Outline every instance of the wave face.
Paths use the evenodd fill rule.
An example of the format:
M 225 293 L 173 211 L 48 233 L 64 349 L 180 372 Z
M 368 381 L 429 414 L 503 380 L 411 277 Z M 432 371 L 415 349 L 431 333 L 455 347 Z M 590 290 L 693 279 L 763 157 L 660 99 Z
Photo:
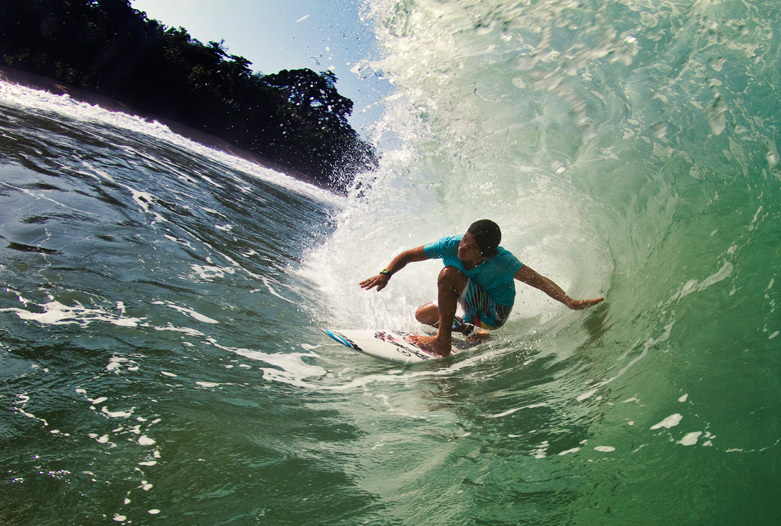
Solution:
M 68 508 L 70 522 L 146 523 L 159 516 L 196 523 L 355 524 L 778 524 L 779 362 L 778 270 L 781 210 L 778 118 L 781 69 L 777 2 L 566 2 L 375 0 L 364 8 L 380 43 L 380 54 L 355 66 L 364 74 L 382 75 L 396 86 L 371 137 L 383 150 L 381 166 L 341 197 L 178 137 L 163 126 L 0 82 L 0 396 L 6 410 L 0 425 L 4 524 L 44 523 Z M 511 320 L 478 352 L 420 366 L 398 367 L 341 348 L 321 332 L 321 327 L 419 329 L 412 312 L 436 294 L 437 261 L 410 265 L 380 295 L 357 287 L 402 250 L 462 231 L 484 216 L 502 225 L 505 247 L 576 297 L 606 296 L 604 305 L 574 313 L 521 283 Z
M 769 488 L 779 489 L 779 477 L 760 460 L 766 454 L 778 460 L 779 331 L 778 290 L 781 167 L 778 154 L 781 77 L 777 2 L 550 2 L 417 0 L 404 2 L 376 1 L 367 8 L 382 48 L 381 58 L 362 64 L 389 79 L 397 88 L 376 131 L 376 140 L 386 145 L 382 168 L 361 182 L 341 214 L 335 234 L 311 256 L 326 293 L 332 322 L 347 326 L 414 328 L 413 308 L 435 297 L 436 263 L 406 268 L 379 294 L 361 292 L 354 283 L 379 271 L 398 251 L 464 231 L 472 221 L 488 216 L 502 225 L 504 245 L 528 265 L 553 279 L 575 297 L 607 296 L 606 304 L 585 313 L 571 313 L 540 293 L 522 285 L 511 321 L 497 334 L 491 350 L 450 370 L 437 370 L 433 396 L 450 409 L 452 428 L 436 446 L 420 447 L 417 463 L 405 472 L 427 496 L 397 506 L 421 519 L 428 513 L 444 513 L 450 523 L 472 517 L 487 523 L 740 523 L 742 510 L 751 509 L 766 520 L 779 517 L 769 506 Z M 726 473 L 742 473 L 741 479 L 768 483 L 735 484 Z

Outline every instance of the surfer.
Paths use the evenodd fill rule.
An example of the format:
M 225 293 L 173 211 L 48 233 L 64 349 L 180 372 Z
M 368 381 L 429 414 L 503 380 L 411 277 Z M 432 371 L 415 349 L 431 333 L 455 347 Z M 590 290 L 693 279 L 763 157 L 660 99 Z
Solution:
M 360 286 L 367 291 L 375 287 L 378 292 L 386 287 L 391 277 L 409 263 L 441 258 L 445 266 L 439 273 L 437 302 L 428 303 L 418 308 L 415 315 L 418 322 L 438 328 L 435 336 L 416 335 L 411 338 L 413 342 L 442 356 L 449 356 L 451 348 L 451 335 L 453 331 L 459 332 L 472 339 L 478 341 L 489 338 L 487 330 L 497 329 L 503 325 L 509 316 L 515 300 L 515 279 L 543 291 L 572 310 L 581 310 L 601 302 L 604 298 L 581 300 L 572 299 L 553 281 L 541 275 L 522 263 L 511 253 L 500 246 L 501 234 L 500 227 L 490 220 L 485 219 L 473 223 L 464 235 L 445 237 L 429 244 L 401 252 L 377 275 L 361 282 Z

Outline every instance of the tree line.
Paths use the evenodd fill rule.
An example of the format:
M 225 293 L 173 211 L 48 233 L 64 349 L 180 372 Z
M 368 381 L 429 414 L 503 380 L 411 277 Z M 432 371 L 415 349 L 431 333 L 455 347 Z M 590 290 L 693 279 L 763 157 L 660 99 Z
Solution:
M 132 8 L 129 0 L 1 0 L 0 5 L 0 63 L 80 87 L 121 102 L 137 111 L 172 120 L 219 137 L 237 146 L 307 175 L 340 190 L 359 172 L 370 169 L 378 163 L 373 148 L 359 137 L 346 120 L 352 114 L 353 102 L 335 89 L 336 76 L 330 71 L 318 73 L 308 69 L 285 70 L 269 75 L 253 72 L 247 59 L 227 53 L 222 42 L 203 44 L 190 36 L 184 28 L 170 28 Z

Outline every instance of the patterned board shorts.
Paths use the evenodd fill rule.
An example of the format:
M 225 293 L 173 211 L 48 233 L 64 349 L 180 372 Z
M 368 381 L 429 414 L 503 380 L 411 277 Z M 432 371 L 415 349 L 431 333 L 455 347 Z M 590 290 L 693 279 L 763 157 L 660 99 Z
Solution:
M 465 334 L 469 334 L 473 331 L 475 326 L 486 329 L 495 329 L 501 327 L 507 320 L 513 308 L 496 304 L 491 296 L 481 287 L 471 279 L 468 279 L 467 285 L 458 300 L 458 306 L 452 329 L 458 329 Z M 465 324 L 473 327 L 461 327 Z

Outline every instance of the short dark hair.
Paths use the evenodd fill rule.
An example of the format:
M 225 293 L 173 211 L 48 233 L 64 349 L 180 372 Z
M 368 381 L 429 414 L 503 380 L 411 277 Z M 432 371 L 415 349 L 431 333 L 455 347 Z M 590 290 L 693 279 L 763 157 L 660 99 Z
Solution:
M 484 219 L 475 222 L 470 226 L 467 232 L 471 234 L 474 238 L 483 255 L 490 257 L 496 255 L 498 247 L 501 241 L 501 231 L 498 225 L 494 222 L 488 219 Z

